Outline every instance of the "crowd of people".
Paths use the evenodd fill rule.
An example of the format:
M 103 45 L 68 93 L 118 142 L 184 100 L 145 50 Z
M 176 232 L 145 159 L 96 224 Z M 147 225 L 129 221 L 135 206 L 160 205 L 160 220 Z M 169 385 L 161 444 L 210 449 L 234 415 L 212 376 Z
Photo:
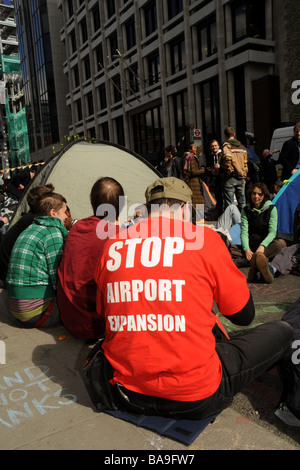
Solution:
M 206 168 L 200 168 L 195 145 L 190 145 L 183 162 L 169 146 L 162 167 L 163 175 L 145 189 L 145 205 L 137 214 L 133 223 L 120 226 L 119 217 L 124 191 L 120 183 L 111 177 L 97 179 L 90 191 L 91 215 L 79 221 L 73 221 L 65 198 L 51 184 L 38 186 L 28 192 L 29 213 L 22 216 L 5 235 L 1 245 L 0 276 L 7 291 L 9 312 L 23 328 L 47 327 L 61 322 L 74 338 L 97 341 L 95 352 L 102 351 L 102 376 L 90 375 L 97 384 L 88 382 L 93 391 L 93 400 L 98 409 L 108 408 L 176 418 L 199 419 L 215 415 L 230 405 L 235 395 L 250 381 L 291 354 L 293 327 L 286 321 L 271 321 L 230 338 L 212 307 L 214 300 L 221 314 L 237 325 L 248 326 L 254 319 L 255 307 L 246 278 L 235 262 L 231 247 L 240 252 L 237 258 L 249 262 L 248 282 L 255 282 L 260 275 L 263 281 L 271 283 L 275 275 L 269 264 L 286 246 L 285 241 L 277 238 L 277 212 L 266 183 L 258 181 L 248 185 L 247 198 L 245 193 L 248 160 L 246 148 L 235 138 L 234 130 L 229 126 L 225 131 L 225 141 L 221 149 L 216 141 L 211 143 L 211 154 Z M 208 185 L 216 195 L 217 206 L 223 202 L 214 225 L 196 224 L 193 217 L 196 205 L 205 203 L 200 180 L 206 176 Z M 97 210 L 103 204 L 113 206 L 114 218 L 99 214 Z M 240 245 L 234 244 L 229 231 L 240 226 Z M 299 160 L 291 165 L 291 172 L 298 169 Z
M 287 273 L 286 266 L 286 260 L 296 260 L 295 251 L 299 246 L 287 249 L 285 240 L 277 238 L 277 209 L 272 203 L 272 199 L 280 190 L 285 180 L 292 176 L 299 168 L 300 122 L 294 126 L 294 136 L 284 144 L 278 161 L 282 166 L 282 175 L 280 180 L 277 174 L 276 164 L 269 149 L 265 149 L 259 162 L 255 162 L 248 156 L 246 147 L 235 137 L 235 130 L 231 127 L 226 127 L 224 131 L 224 141 L 222 145 L 215 139 L 209 143 L 209 150 L 206 160 L 206 165 L 200 166 L 195 145 L 191 144 L 181 159 L 177 155 L 176 147 L 171 146 L 167 147 L 165 158 L 161 165 L 160 170 L 164 176 L 175 176 L 185 181 L 191 189 L 193 206 L 199 205 L 203 206 L 201 221 L 219 219 L 215 228 L 230 236 L 228 241 L 232 241 L 228 230 L 237 223 L 240 227 L 241 233 L 237 243 L 232 243 L 230 247 L 231 254 L 237 266 L 242 267 L 250 266 L 248 279 L 250 283 L 261 279 L 268 283 L 272 283 L 275 277 Z M 208 190 L 215 205 L 213 209 L 206 207 L 206 200 L 203 194 Z M 277 257 L 274 266 L 270 263 Z M 285 252 L 285 256 L 276 256 Z M 273 154 L 278 153 L 278 150 L 273 150 Z M 236 216 L 236 206 L 239 211 Z M 239 229 L 235 226 L 235 233 Z M 289 271 L 293 270 L 293 265 Z

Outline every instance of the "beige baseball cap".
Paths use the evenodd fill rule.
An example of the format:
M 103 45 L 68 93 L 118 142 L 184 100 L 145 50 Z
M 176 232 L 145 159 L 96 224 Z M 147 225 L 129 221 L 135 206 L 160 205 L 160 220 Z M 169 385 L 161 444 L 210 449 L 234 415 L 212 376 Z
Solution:
M 149 203 L 158 199 L 163 198 L 169 198 L 177 199 L 185 203 L 192 202 L 192 191 L 185 182 L 177 178 L 173 177 L 165 177 L 157 180 L 153 183 L 147 187 L 145 194 L 146 202 Z

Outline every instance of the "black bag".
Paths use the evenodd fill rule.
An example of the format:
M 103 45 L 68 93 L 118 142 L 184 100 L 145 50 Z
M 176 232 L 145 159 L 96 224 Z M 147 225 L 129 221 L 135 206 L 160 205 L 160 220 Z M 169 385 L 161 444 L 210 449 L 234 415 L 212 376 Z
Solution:
M 87 389 L 90 397 L 97 411 L 101 412 L 101 411 L 109 409 L 116 410 L 117 408 L 113 398 L 112 388 L 113 388 L 109 381 L 113 375 L 113 370 L 110 363 L 109 363 L 104 354 L 102 347 L 103 339 L 101 339 L 92 349 L 87 358 L 85 363 L 84 370 L 87 380 L 85 383 Z

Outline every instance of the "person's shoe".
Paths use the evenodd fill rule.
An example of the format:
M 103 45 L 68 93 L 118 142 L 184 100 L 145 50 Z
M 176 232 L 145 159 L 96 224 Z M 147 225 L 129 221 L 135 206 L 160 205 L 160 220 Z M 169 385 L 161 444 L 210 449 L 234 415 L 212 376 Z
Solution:
M 274 413 L 274 414 L 286 424 L 290 426 L 299 427 L 300 427 L 300 421 L 288 408 L 285 403 L 281 403 Z
M 256 266 L 258 270 L 259 270 L 265 282 L 269 284 L 273 282 L 274 278 L 273 272 L 272 271 L 269 266 L 268 259 L 263 253 L 257 253 L 256 258 Z
M 249 269 L 247 281 L 250 283 L 252 283 L 256 281 L 257 279 L 257 273 L 256 258 L 256 254 L 253 254 L 253 255 L 250 262 L 250 269 Z

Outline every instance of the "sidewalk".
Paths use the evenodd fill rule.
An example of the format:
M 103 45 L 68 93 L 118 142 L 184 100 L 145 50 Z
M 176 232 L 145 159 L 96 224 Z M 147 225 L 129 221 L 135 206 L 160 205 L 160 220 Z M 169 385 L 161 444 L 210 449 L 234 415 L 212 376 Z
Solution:
M 189 447 L 112 417 L 104 413 L 95 413 L 81 377 L 81 370 L 88 352 L 92 345 L 76 340 L 62 327 L 40 330 L 26 330 L 18 327 L 7 311 L 6 290 L 0 290 L 0 340 L 5 343 L 6 351 L 5 364 L 0 365 L 0 450 L 97 450 L 116 451 L 129 450 L 164 451 L 231 450 L 299 450 L 300 445 L 297 441 L 286 439 L 256 422 L 239 413 L 232 408 L 226 410 L 219 415 L 213 424 L 209 425 Z

